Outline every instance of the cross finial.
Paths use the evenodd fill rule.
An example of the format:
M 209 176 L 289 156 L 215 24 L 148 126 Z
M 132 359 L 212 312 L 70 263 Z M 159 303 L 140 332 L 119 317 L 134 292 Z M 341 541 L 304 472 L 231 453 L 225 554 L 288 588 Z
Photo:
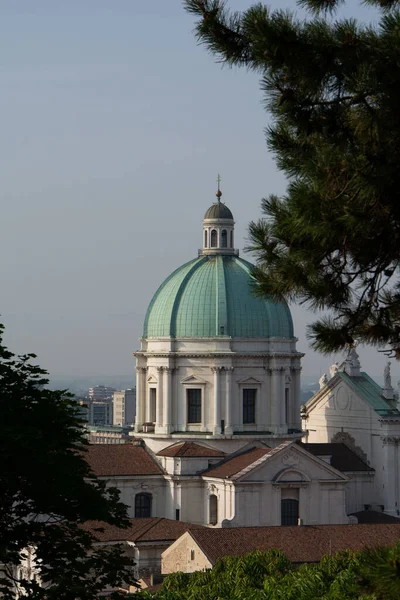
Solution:
M 220 202 L 220 199 L 222 195 L 222 193 L 220 189 L 221 178 L 219 173 L 218 172 L 217 181 L 218 189 L 216 195 L 218 199 L 218 202 Z

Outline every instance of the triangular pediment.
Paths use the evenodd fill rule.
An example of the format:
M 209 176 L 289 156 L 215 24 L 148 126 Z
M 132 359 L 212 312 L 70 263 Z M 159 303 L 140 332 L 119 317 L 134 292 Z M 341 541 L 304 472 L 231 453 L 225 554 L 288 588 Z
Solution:
M 249 385 L 256 384 L 258 385 L 262 383 L 261 380 L 257 379 L 253 377 L 249 377 L 249 378 L 237 380 L 237 383 Z
M 182 379 L 181 382 L 183 384 L 200 384 L 204 385 L 206 382 L 206 381 L 200 378 L 193 375 L 192 375 Z
M 390 404 L 383 398 L 381 389 L 365 372 L 356 377 L 350 377 L 345 373 L 339 372 L 311 398 L 305 404 L 306 411 L 309 415 L 315 412 L 328 409 L 338 414 L 346 414 L 350 411 L 355 410 L 360 417 L 360 411 L 375 410 L 379 414 L 383 414 L 388 411 L 393 412 Z
M 348 480 L 348 477 L 333 467 L 322 459 L 305 450 L 294 442 L 285 442 L 279 446 L 247 466 L 239 472 L 235 474 L 232 478 L 239 483 L 243 481 L 269 481 L 281 485 L 288 483 L 308 483 L 312 481 L 333 481 L 344 482 Z
M 147 378 L 147 382 L 150 383 L 156 383 L 158 382 L 157 378 L 153 375 L 149 375 Z

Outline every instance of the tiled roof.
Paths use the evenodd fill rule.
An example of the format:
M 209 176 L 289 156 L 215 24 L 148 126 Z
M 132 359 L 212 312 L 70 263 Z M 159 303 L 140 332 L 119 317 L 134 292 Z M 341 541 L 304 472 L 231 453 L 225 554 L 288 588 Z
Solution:
M 389 515 L 385 513 L 372 510 L 366 510 L 362 511 L 356 512 L 350 516 L 355 516 L 358 520 L 358 524 L 385 523 L 393 523 L 400 524 L 400 518 L 393 516 Z
M 107 476 L 152 475 L 158 475 L 163 473 L 161 468 L 143 446 L 128 443 L 126 444 L 95 444 L 87 446 L 87 451 L 85 454 L 85 458 L 96 476 L 100 477 Z
M 252 465 L 257 461 L 267 455 L 272 453 L 274 449 L 268 448 L 254 448 L 250 450 L 227 460 L 221 464 L 211 468 L 204 472 L 202 474 L 208 477 L 225 478 L 230 478 Z
M 158 452 L 157 456 L 172 457 L 224 457 L 225 453 L 219 450 L 214 449 L 198 444 L 194 442 L 181 442 L 176 444 L 169 446 Z
M 365 462 L 353 451 L 349 447 L 342 443 L 299 443 L 299 445 L 312 454 L 319 457 L 330 455 L 331 456 L 330 465 L 342 472 L 365 471 L 374 472 L 374 469 Z
M 103 522 L 95 521 L 89 521 L 83 524 L 82 528 L 90 532 L 101 542 L 117 542 L 130 541 L 134 542 L 169 541 L 174 541 L 187 531 L 202 528 L 204 526 L 158 517 L 144 518 L 130 519 L 131 525 L 126 529 L 121 529 Z
M 281 549 L 293 563 L 318 562 L 324 555 L 347 549 L 355 551 L 359 551 L 365 548 L 393 545 L 400 539 L 400 525 L 388 524 L 352 525 L 287 526 L 263 527 L 250 527 L 213 529 L 207 528 L 192 531 L 189 533 L 213 565 L 218 559 L 228 555 L 242 555 L 255 550 L 267 551 L 272 548 Z

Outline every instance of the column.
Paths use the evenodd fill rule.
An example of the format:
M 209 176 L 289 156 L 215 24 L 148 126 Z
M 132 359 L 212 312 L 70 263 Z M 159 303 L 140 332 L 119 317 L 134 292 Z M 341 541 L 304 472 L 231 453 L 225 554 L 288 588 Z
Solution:
M 220 384 L 220 371 L 223 369 L 220 367 L 212 367 L 211 369 L 214 374 L 214 394 L 213 417 L 213 424 L 212 431 L 213 429 L 213 434 L 217 434 L 221 433 L 220 424 Z
M 291 412 L 290 406 L 292 402 L 292 396 L 290 386 L 291 388 L 291 382 L 287 381 L 288 378 L 286 370 L 282 370 L 281 387 L 281 409 L 280 413 L 281 417 L 280 422 L 283 427 L 283 431 L 287 431 L 287 429 L 290 425 L 288 425 L 292 423 Z M 288 417 L 288 421 L 286 421 L 286 387 L 290 388 L 289 389 L 289 396 Z
M 164 367 L 164 379 L 163 402 L 163 433 L 170 433 L 172 429 L 172 390 L 172 368 L 168 367 Z
M 136 381 L 136 407 L 135 428 L 135 432 L 140 431 L 145 420 L 145 394 L 146 392 L 145 377 L 147 369 L 143 367 L 137 367 L 136 370 L 137 374 Z
M 163 367 L 157 367 L 158 376 L 157 383 L 156 411 L 156 423 L 155 427 L 158 431 L 162 425 L 163 413 Z
M 302 427 L 300 412 L 301 412 L 301 366 L 296 366 L 291 368 L 293 383 L 292 381 L 293 399 L 292 403 L 293 417 L 293 422 L 300 431 Z
M 225 410 L 225 434 L 233 434 L 232 417 L 232 400 L 231 396 L 232 392 L 232 377 L 233 367 L 225 367 L 226 377 L 226 387 Z
M 280 387 L 281 373 L 278 368 L 272 368 L 271 371 L 271 426 L 273 433 L 279 433 L 280 429 L 280 409 L 281 411 L 280 402 Z

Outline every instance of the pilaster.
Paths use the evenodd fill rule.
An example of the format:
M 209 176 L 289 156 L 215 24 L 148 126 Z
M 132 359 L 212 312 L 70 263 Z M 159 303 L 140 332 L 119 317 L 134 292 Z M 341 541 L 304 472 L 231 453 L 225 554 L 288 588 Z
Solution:
M 156 433 L 158 429 L 159 430 L 162 425 L 163 419 L 163 379 L 163 375 L 164 367 L 160 366 L 162 367 L 157 367 L 158 378 L 157 379 L 157 387 L 156 410 Z
M 170 367 L 163 367 L 164 375 L 164 384 L 163 407 L 163 433 L 170 434 L 173 428 L 172 423 L 172 374 L 174 369 Z
M 226 386 L 225 409 L 225 433 L 229 435 L 233 433 L 232 416 L 232 376 L 234 369 L 233 367 L 225 367 L 226 381 Z
M 136 407 L 135 428 L 135 432 L 139 432 L 142 428 L 143 424 L 145 421 L 145 401 L 146 385 L 145 380 L 147 369 L 144 367 L 137 367 L 136 370 L 137 375 L 136 376 Z
M 213 421 L 212 430 L 214 435 L 221 433 L 221 427 L 220 423 L 221 417 L 220 392 L 220 375 L 224 368 L 225 367 L 216 366 L 218 367 L 211 367 L 211 370 L 214 374 L 214 394 L 213 417 Z

